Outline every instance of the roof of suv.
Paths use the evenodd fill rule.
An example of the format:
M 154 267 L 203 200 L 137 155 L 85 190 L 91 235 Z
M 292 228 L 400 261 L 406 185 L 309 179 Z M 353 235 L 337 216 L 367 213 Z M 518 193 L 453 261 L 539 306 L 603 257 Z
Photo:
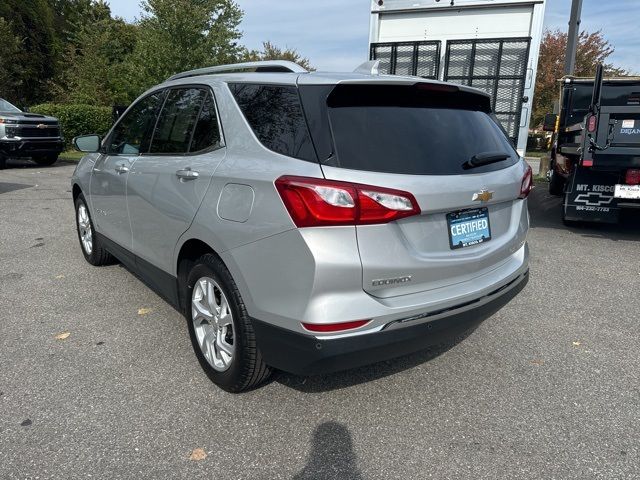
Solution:
M 452 85 L 463 91 L 488 97 L 488 93 L 475 88 L 419 77 L 377 74 L 377 62 L 367 62 L 353 72 L 342 73 L 326 72 L 308 72 L 301 67 L 291 62 L 281 61 L 268 61 L 266 62 L 255 62 L 199 69 L 175 75 L 166 80 L 165 84 L 177 84 L 192 83 L 195 78 L 226 82 L 227 83 L 250 83 L 292 85 L 329 85 L 350 83 L 361 84 L 376 84 L 413 85 L 417 83 L 427 83 L 437 85 Z M 237 71 L 252 67 L 255 71 Z M 373 73 L 364 73 L 365 69 L 369 70 Z

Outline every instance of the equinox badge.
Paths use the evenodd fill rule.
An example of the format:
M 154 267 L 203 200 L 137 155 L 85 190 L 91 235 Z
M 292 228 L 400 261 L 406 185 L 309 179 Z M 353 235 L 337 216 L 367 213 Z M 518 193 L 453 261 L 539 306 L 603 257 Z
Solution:
M 401 284 L 409 282 L 412 280 L 412 276 L 408 274 L 408 276 L 392 278 L 384 279 L 376 279 L 372 281 L 372 286 L 379 286 L 388 285 Z
M 479 192 L 477 192 L 473 194 L 472 201 L 474 201 L 487 202 L 493 198 L 493 196 L 494 192 L 486 190 L 487 189 L 483 189 Z

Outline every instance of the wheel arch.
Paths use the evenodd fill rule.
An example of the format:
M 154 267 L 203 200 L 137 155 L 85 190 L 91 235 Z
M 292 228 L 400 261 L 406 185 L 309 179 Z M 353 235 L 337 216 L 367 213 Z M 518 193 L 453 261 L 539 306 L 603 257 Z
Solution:
M 206 254 L 212 254 L 220 258 L 219 254 L 208 243 L 196 238 L 192 238 L 185 241 L 180 248 L 176 258 L 176 274 L 178 289 L 178 300 L 182 309 L 186 309 L 187 305 L 186 300 L 187 277 L 197 259 Z
M 233 257 L 224 253 L 212 246 L 212 244 L 204 241 L 196 237 L 190 237 L 176 248 L 177 252 L 175 264 L 176 270 L 175 270 L 179 304 L 182 309 L 186 308 L 187 294 L 187 278 L 197 259 L 206 254 L 211 254 L 216 256 L 227 269 L 236 284 L 248 311 L 251 313 L 255 310 L 252 296 L 244 279 L 243 274 L 234 261 Z
M 77 199 L 83 192 L 80 186 L 76 183 L 74 183 L 72 187 L 72 197 L 74 202 L 74 204 Z

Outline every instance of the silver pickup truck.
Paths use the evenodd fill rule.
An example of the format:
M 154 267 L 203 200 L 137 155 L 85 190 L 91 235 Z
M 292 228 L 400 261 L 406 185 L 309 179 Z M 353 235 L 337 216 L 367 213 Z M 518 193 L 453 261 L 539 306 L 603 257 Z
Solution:
M 12 104 L 0 98 L 0 169 L 5 169 L 7 158 L 30 158 L 39 165 L 51 165 L 56 162 L 59 154 L 64 148 L 64 141 L 58 119 L 53 117 L 23 112 Z

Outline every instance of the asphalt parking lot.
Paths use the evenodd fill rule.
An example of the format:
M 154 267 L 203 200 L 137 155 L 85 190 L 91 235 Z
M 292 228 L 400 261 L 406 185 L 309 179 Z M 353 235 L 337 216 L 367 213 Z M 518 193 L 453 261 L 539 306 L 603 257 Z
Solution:
M 213 386 L 201 370 L 189 342 L 186 323 L 180 315 L 121 266 L 93 268 L 83 260 L 75 232 L 69 180 L 74 165 L 63 162 L 47 169 L 13 161 L 8 170 L 0 171 L 0 478 L 136 478 L 295 479 L 462 478 L 640 479 L 640 220 L 632 217 L 621 225 L 566 229 L 559 220 L 559 201 L 537 187 L 530 199 L 531 282 L 517 298 L 464 339 L 439 352 L 427 352 L 339 374 L 307 379 L 279 373 L 268 385 L 243 395 L 231 395 Z

